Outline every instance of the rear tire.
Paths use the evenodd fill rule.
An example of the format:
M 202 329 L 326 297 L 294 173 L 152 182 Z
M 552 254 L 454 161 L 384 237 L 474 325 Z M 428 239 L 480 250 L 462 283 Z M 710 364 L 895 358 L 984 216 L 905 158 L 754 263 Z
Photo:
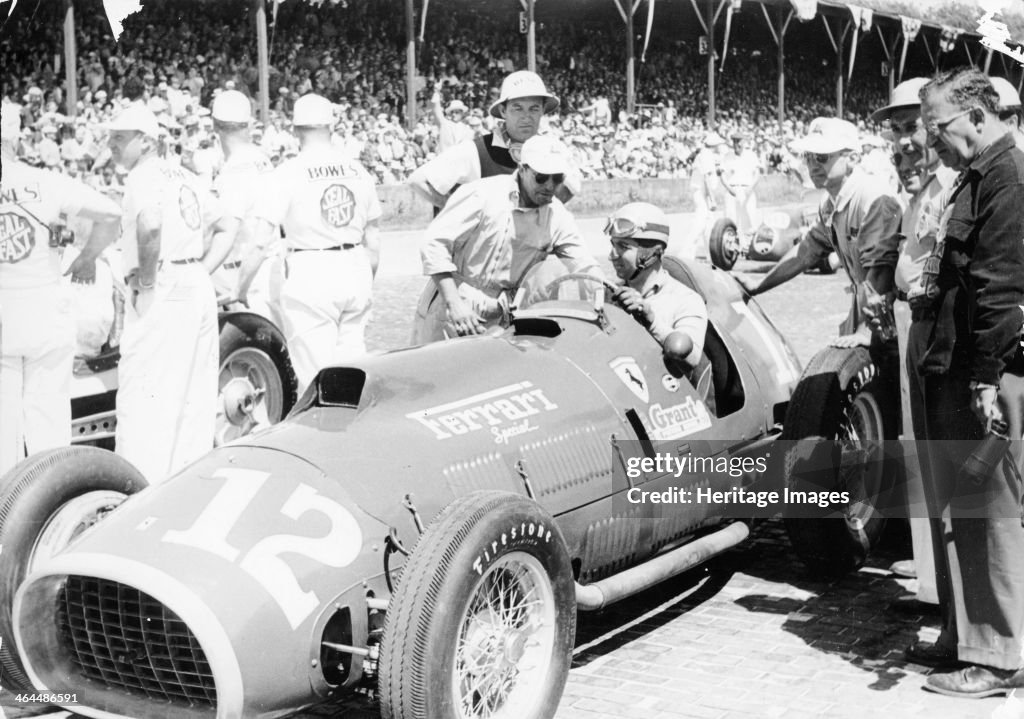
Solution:
M 560 532 L 551 516 L 532 499 L 503 492 L 487 491 L 460 497 L 439 514 L 421 538 L 406 563 L 386 616 L 379 663 L 378 693 L 383 719 L 470 719 L 474 717 L 547 719 L 555 714 L 568 675 L 576 625 L 575 591 L 570 561 Z
M 898 477 L 899 467 L 894 460 L 880 458 L 882 440 L 898 438 L 899 428 L 899 398 L 879 374 L 877 366 L 866 348 L 845 349 L 828 347 L 818 353 L 807 366 L 793 394 L 785 418 L 781 440 L 813 440 L 806 442 L 791 442 L 786 456 L 786 482 L 789 487 L 795 473 L 801 467 L 825 468 L 824 489 L 850 492 L 851 501 L 844 509 L 843 518 L 786 517 L 785 525 L 794 549 L 808 567 L 817 574 L 832 577 L 841 575 L 860 566 L 880 540 L 886 519 L 877 509 L 889 501 Z
M 130 495 L 142 490 L 148 485 L 141 473 L 124 459 L 108 451 L 92 447 L 67 447 L 39 453 L 23 461 L 0 479 L 0 598 L 0 664 L 3 670 L 3 687 L 8 690 L 32 691 L 32 687 L 16 649 L 12 614 L 15 593 L 31 571 L 113 510 Z
M 723 218 L 716 221 L 712 228 L 709 238 L 709 253 L 711 261 L 714 266 L 724 270 L 731 270 L 739 258 L 740 254 L 737 226 L 733 220 L 727 218 Z
M 220 314 L 218 398 L 218 413 L 216 427 L 216 444 L 220 445 L 244 435 L 254 427 L 249 417 L 255 418 L 260 426 L 273 425 L 285 417 L 297 400 L 297 380 L 288 355 L 285 338 L 273 323 L 258 314 L 246 312 L 233 312 Z

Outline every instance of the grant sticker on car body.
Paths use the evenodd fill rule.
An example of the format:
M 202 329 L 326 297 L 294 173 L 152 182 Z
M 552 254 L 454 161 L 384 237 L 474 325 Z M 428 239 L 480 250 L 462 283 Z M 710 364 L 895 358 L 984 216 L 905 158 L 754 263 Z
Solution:
M 526 381 L 502 387 L 459 400 L 408 414 L 406 418 L 415 420 L 432 431 L 438 440 L 442 440 L 479 431 L 487 431 L 493 436 L 495 443 L 506 444 L 511 437 L 535 431 L 540 428 L 530 420 L 534 416 L 558 409 L 558 405 L 546 397 L 543 389 L 533 387 L 532 382 Z
M 649 402 L 649 392 L 646 379 L 637 361 L 632 356 L 620 356 L 610 362 L 609 367 L 623 383 L 629 389 L 645 404 Z
M 712 426 L 710 415 L 702 402 L 690 396 L 681 403 L 664 408 L 659 402 L 649 408 L 648 414 L 650 435 L 652 440 L 672 440 L 687 436 Z

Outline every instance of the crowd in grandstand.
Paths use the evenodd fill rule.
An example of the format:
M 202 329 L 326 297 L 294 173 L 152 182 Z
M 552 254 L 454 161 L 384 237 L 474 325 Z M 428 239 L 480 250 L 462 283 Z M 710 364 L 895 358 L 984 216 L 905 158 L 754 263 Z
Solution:
M 248 3 L 175 0 L 151 4 L 127 19 L 119 42 L 114 42 L 98 0 L 90 0 L 77 14 L 78 102 L 73 112 L 66 105 L 58 16 L 17 15 L 7 28 L 0 52 L 6 99 L 23 105 L 23 155 L 29 162 L 86 178 L 97 187 L 117 187 L 121 177 L 106 159 L 102 123 L 129 101 L 141 98 L 162 119 L 166 148 L 202 175 L 212 175 L 218 160 L 208 108 L 217 92 L 235 88 L 255 99 L 258 83 L 253 32 Z M 256 128 L 256 140 L 276 163 L 294 153 L 298 145 L 285 120 L 296 98 L 312 90 L 337 103 L 336 138 L 384 184 L 399 182 L 437 151 L 438 127 L 430 111 L 433 97 L 467 106 L 457 119 L 479 134 L 488 131 L 494 121 L 485 114 L 503 74 L 526 65 L 523 36 L 500 27 L 494 17 L 431 6 L 426 39 L 419 47 L 418 123 L 410 130 L 403 125 L 405 95 L 402 17 L 386 3 L 321 4 L 284 3 L 271 29 L 270 119 Z M 546 130 L 569 143 L 585 178 L 686 176 L 706 136 L 706 60 L 693 44 L 655 38 L 638 75 L 637 112 L 625 112 L 624 53 L 618 26 L 551 26 L 538 33 L 537 67 L 563 105 Z M 774 62 L 762 62 L 757 48 L 735 44 L 717 83 L 717 131 L 724 136 L 741 133 L 768 173 L 794 166 L 787 147 L 812 116 L 833 114 L 834 72 L 823 70 L 821 58 L 791 53 L 788 64 L 787 119 L 782 127 L 774 120 L 776 93 Z M 848 118 L 856 119 L 885 99 L 885 82 L 876 77 L 852 84 L 847 95 Z

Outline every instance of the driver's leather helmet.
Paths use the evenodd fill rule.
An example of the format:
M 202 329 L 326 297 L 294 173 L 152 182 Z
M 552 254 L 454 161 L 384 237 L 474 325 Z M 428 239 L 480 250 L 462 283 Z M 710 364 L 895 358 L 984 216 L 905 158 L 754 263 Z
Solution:
M 647 266 L 663 255 L 668 245 L 670 229 L 667 217 L 661 209 L 651 203 L 643 202 L 633 202 L 623 206 L 610 216 L 604 231 L 613 239 L 632 239 L 640 248 L 638 260 L 639 269 Z

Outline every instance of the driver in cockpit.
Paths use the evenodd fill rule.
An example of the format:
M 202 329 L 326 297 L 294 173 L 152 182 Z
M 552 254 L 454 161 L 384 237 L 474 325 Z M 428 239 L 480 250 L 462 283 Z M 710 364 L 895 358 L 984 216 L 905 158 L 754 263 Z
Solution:
M 662 257 L 668 246 L 669 226 L 665 214 L 651 203 L 635 202 L 621 207 L 609 219 L 604 232 L 609 235 L 611 246 L 609 258 L 618 277 L 625 283 L 613 293 L 612 300 L 635 318 L 662 346 L 666 364 L 683 372 L 692 370 L 701 358 L 708 320 L 706 303 L 699 294 L 671 277 L 663 266 Z

